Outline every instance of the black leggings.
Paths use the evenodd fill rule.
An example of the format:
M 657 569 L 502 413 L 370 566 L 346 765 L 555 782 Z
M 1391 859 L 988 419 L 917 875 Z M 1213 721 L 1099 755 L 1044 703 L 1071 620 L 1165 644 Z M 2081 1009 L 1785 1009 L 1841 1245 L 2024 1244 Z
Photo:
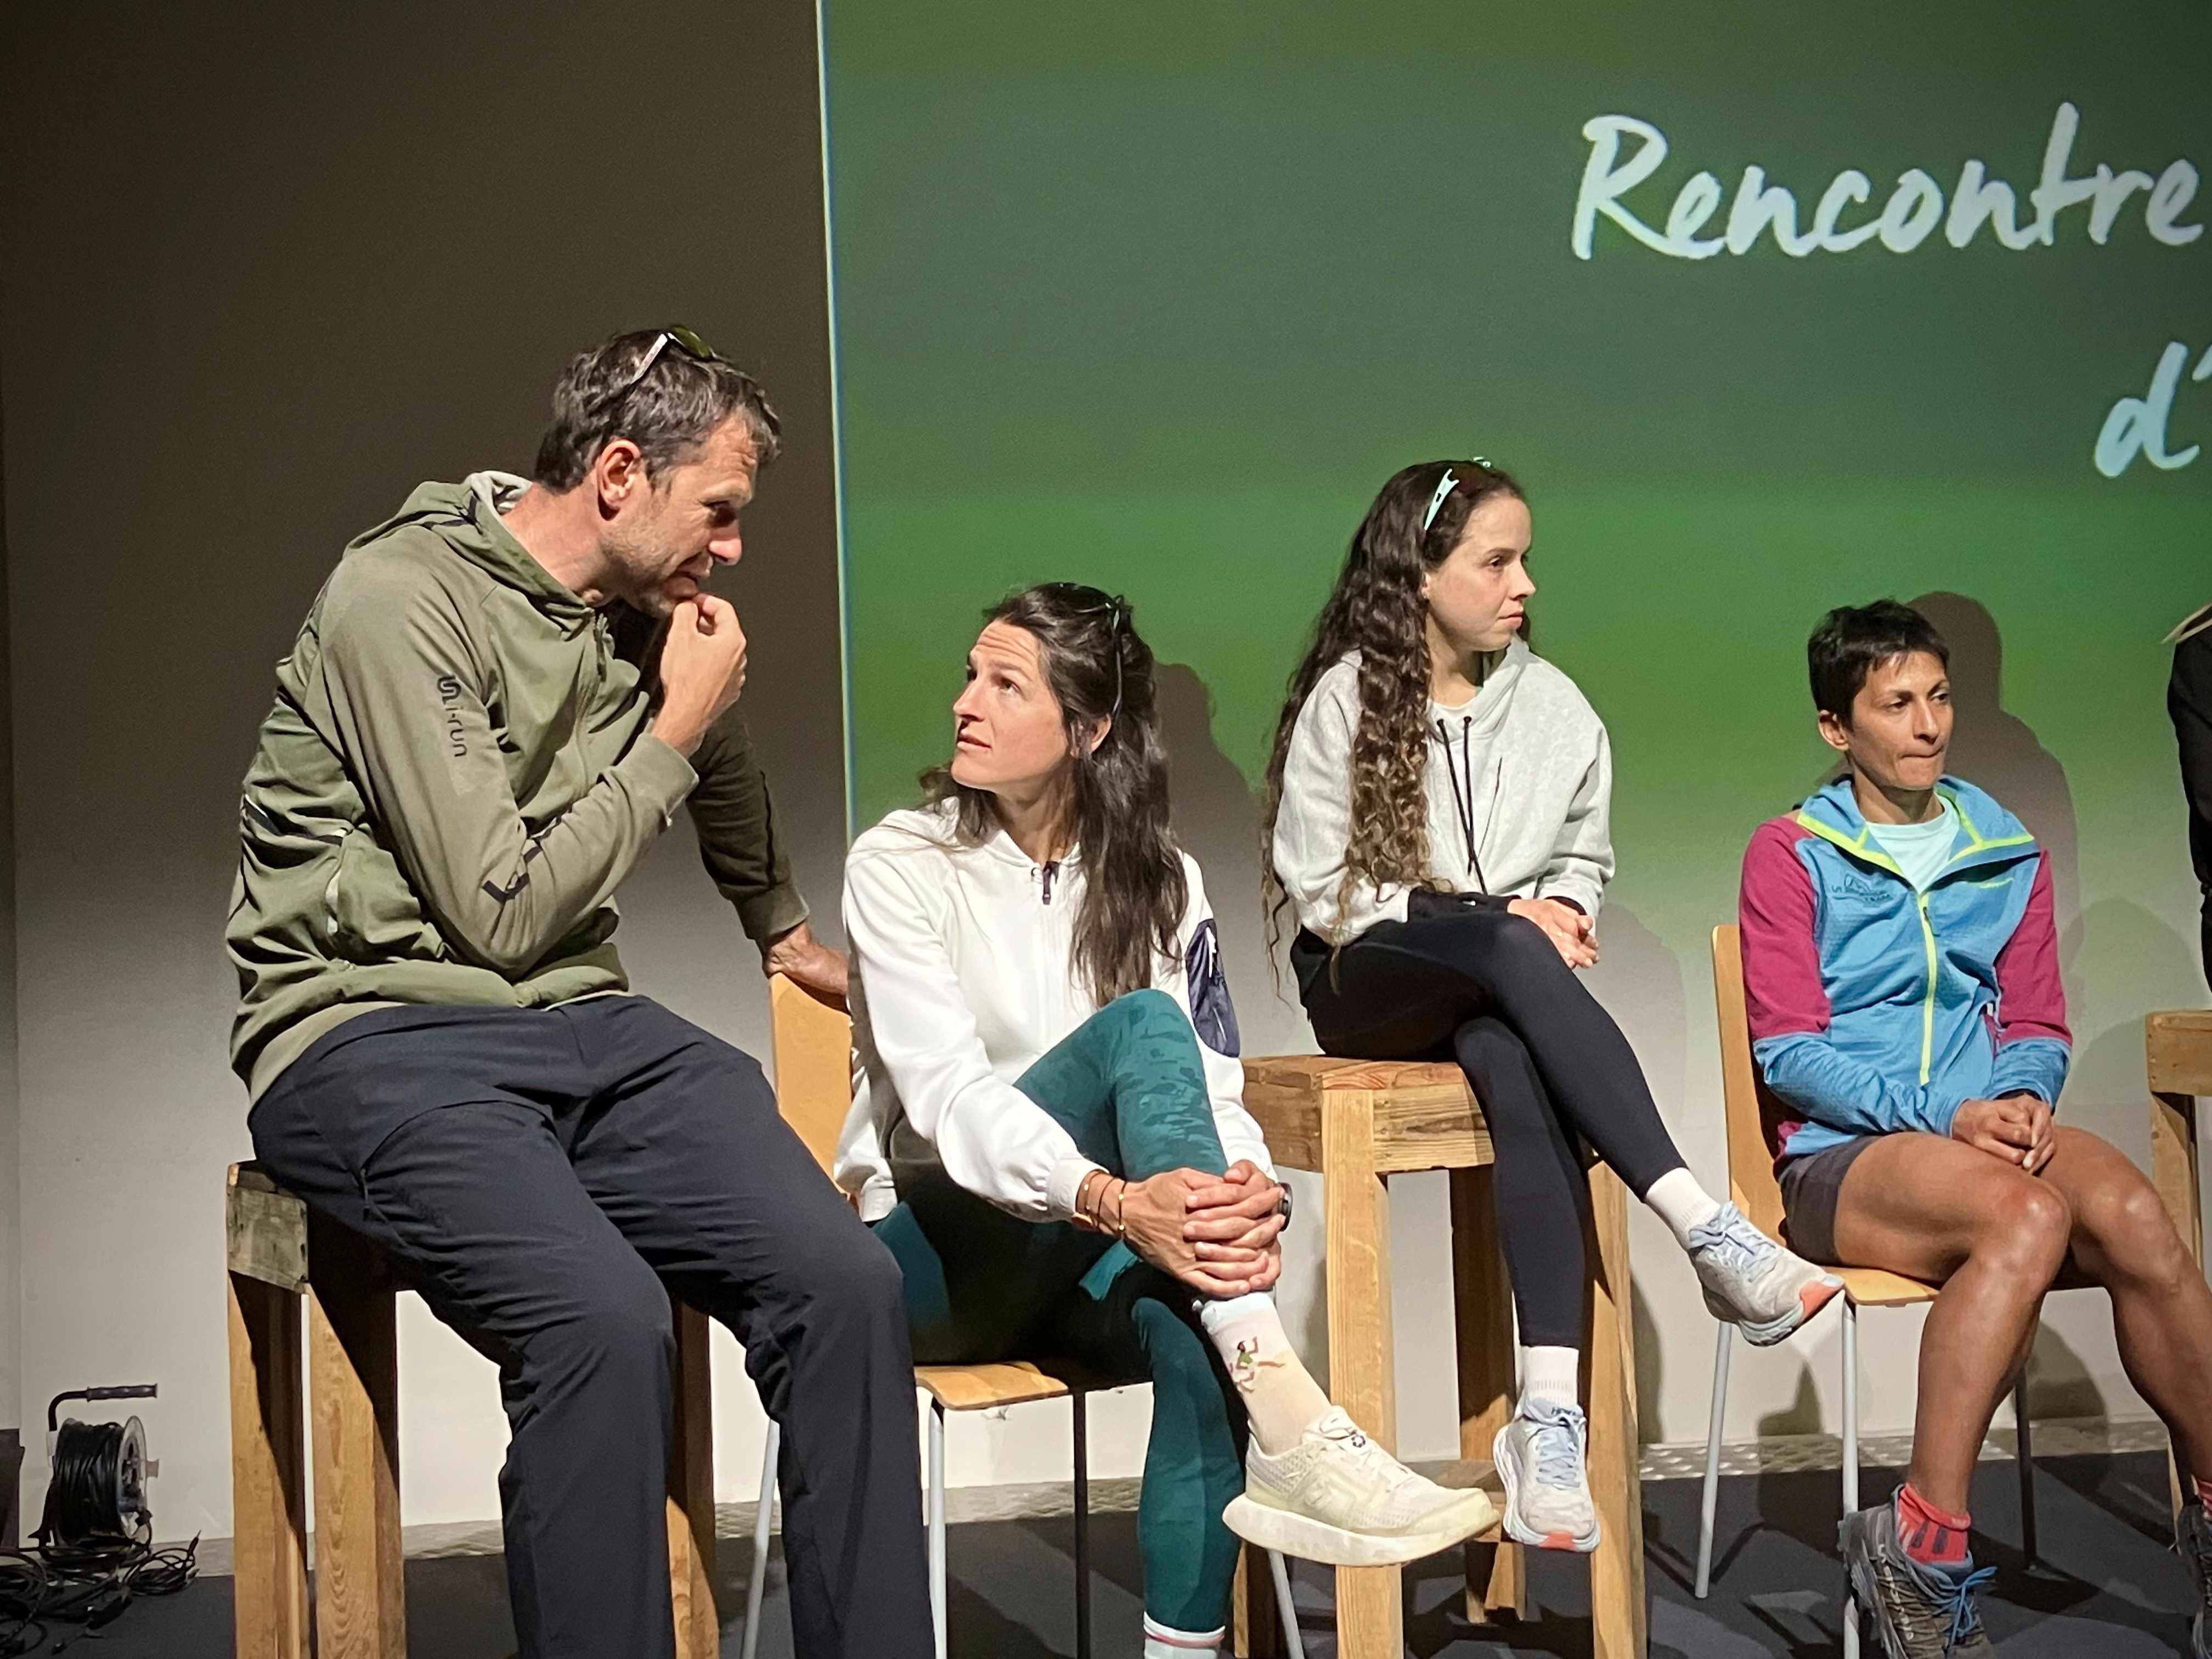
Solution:
M 1536 924 L 1497 906 L 1415 893 L 1407 923 L 1381 922 L 1337 953 L 1333 973 L 1328 946 L 1303 931 L 1291 951 L 1303 1001 L 1320 1044 L 1330 1054 L 1370 1059 L 1456 1059 L 1482 1103 L 1494 1147 L 1498 1217 L 1524 1345 L 1581 1347 L 1589 1195 L 1577 1138 L 1586 1141 L 1640 1199 L 1662 1176 L 1683 1166 L 1627 1040 Z

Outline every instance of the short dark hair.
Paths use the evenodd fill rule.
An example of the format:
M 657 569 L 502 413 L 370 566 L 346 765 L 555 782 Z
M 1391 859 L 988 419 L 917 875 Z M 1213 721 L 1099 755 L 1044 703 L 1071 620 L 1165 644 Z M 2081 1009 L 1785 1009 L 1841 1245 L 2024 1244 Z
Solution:
M 661 347 L 649 370 L 633 386 L 615 394 L 661 339 L 664 331 L 654 329 L 622 333 L 572 359 L 553 389 L 550 422 L 541 441 L 533 473 L 534 481 L 558 492 L 580 485 L 605 445 L 617 438 L 628 438 L 642 453 L 648 477 L 691 459 L 715 430 L 734 416 L 747 422 L 763 465 L 775 458 L 779 447 L 780 421 L 758 384 L 737 367 L 719 357 L 702 359 L 672 342 Z
M 1814 631 L 1807 645 L 1810 688 L 1817 709 L 1848 723 L 1855 699 L 1874 667 L 1916 653 L 1933 654 L 1948 667 L 1950 650 L 1942 635 L 1921 612 L 1893 599 L 1883 599 L 1864 606 L 1838 608 L 1828 612 Z

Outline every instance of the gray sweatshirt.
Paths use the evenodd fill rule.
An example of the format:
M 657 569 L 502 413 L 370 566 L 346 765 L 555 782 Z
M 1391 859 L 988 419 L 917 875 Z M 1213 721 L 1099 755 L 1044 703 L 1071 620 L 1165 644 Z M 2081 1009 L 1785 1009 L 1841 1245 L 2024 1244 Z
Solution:
M 1430 702 L 1424 778 L 1431 880 L 1444 890 L 1570 900 L 1595 918 L 1615 865 L 1609 837 L 1610 753 L 1605 726 L 1571 679 L 1516 638 L 1474 699 L 1456 708 Z M 1340 903 L 1351 818 L 1350 760 L 1359 716 L 1358 653 L 1349 653 L 1324 674 L 1298 713 L 1286 759 L 1283 794 L 1273 842 L 1273 866 L 1302 927 L 1333 944 L 1348 943 L 1382 921 L 1405 921 L 1410 886 L 1361 879 Z

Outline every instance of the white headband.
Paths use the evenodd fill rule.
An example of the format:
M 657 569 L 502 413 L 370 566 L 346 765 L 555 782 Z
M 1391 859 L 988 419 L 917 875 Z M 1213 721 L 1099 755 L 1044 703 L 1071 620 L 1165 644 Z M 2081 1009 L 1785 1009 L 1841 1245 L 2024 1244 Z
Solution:
M 1421 532 L 1424 538 L 1429 532 L 1444 501 L 1460 482 L 1456 475 L 1448 468 L 1431 498 L 1424 518 Z
M 1436 515 L 1444 509 L 1444 498 L 1460 486 L 1460 476 L 1449 467 L 1444 467 L 1444 483 L 1440 483 L 1429 501 L 1429 511 L 1420 516 L 1420 534 L 1427 535 L 1430 526 L 1436 524 Z M 1489 458 L 1474 456 L 1471 459 L 1480 467 L 1489 467 Z

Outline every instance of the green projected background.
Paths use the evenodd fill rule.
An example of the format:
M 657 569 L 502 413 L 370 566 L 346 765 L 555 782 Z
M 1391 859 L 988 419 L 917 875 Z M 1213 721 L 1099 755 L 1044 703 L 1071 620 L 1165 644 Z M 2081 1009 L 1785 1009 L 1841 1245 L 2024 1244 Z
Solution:
M 915 771 L 944 757 L 963 656 L 981 605 L 1014 585 L 1066 578 L 1124 590 L 1164 662 L 1188 665 L 1212 705 L 1176 727 L 1180 811 L 1243 834 L 1284 678 L 1365 503 L 1396 465 L 1442 454 L 1486 453 L 1522 476 L 1535 508 L 1535 645 L 1580 681 L 1613 735 L 1618 908 L 1677 963 L 1680 988 L 1705 981 L 1704 929 L 1729 914 L 1745 838 L 1822 775 L 1803 684 L 1802 639 L 1830 605 L 1929 594 L 1961 647 L 1960 769 L 1998 791 L 2059 849 L 2069 980 L 2084 1039 L 2165 1005 L 2203 1002 L 2160 636 L 2212 589 L 2212 459 L 2183 459 L 2212 429 L 2212 246 L 2197 171 L 2212 166 L 2212 15 L 2196 6 L 1630 6 L 1128 0 L 1088 9 L 830 0 L 825 23 L 845 488 L 855 823 L 913 799 Z M 1218 906 L 1257 908 L 1249 860 L 1212 876 Z M 1585 124 L 1622 116 L 1608 163 Z

